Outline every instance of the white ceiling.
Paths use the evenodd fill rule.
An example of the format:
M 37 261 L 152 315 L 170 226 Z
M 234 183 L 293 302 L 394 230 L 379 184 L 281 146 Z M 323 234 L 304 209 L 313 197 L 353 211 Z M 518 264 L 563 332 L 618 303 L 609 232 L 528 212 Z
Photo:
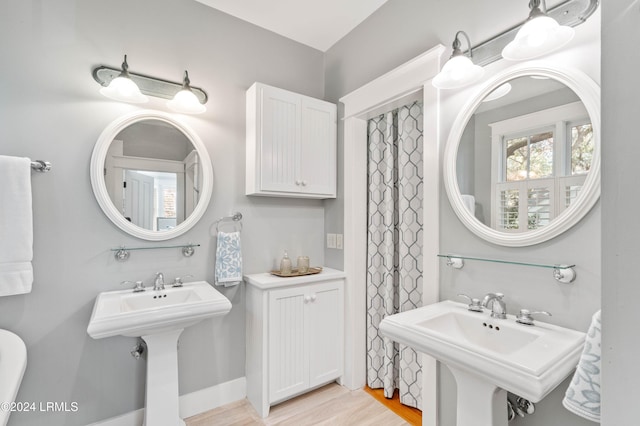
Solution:
M 195 0 L 201 3 L 256 25 L 324 52 L 353 29 L 388 0 Z

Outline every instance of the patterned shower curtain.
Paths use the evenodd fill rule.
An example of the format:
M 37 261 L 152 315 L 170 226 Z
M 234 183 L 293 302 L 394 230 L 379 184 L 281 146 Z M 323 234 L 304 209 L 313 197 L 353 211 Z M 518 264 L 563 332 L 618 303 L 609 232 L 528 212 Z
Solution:
M 367 381 L 370 388 L 384 388 L 385 397 L 392 398 L 395 389 L 399 389 L 400 403 L 421 409 L 421 366 L 418 354 L 411 348 L 393 342 L 381 335 L 378 329 L 379 322 L 388 315 L 416 308 L 421 306 L 422 293 L 423 183 L 423 103 L 416 102 L 370 120 L 368 124 L 368 182 L 369 186 L 368 203 L 367 303 Z

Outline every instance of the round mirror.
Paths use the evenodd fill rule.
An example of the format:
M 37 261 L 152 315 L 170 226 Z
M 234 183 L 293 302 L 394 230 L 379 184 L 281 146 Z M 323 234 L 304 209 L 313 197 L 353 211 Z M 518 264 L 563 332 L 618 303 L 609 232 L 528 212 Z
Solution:
M 485 84 L 478 94 L 465 105 L 454 123 L 445 149 L 444 170 L 445 185 L 452 207 L 462 222 L 474 233 L 487 241 L 504 246 L 528 246 L 551 239 L 573 226 L 593 207 L 600 195 L 600 134 L 599 87 L 586 75 L 578 71 L 543 65 L 537 66 L 523 64 L 504 71 Z
M 213 177 L 211 162 L 205 147 L 195 132 L 168 114 L 154 111 L 138 111 L 115 120 L 101 134 L 95 146 L 91 161 L 91 182 L 97 201 L 104 212 L 113 223 L 132 236 L 151 241 L 167 240 L 181 235 L 195 225 L 205 212 L 211 197 Z

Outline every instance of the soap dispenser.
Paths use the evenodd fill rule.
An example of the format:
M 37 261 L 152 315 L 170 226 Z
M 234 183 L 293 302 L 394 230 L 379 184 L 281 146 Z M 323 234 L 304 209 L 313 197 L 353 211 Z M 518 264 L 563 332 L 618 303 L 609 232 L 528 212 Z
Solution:
M 290 259 L 286 250 L 285 249 L 284 255 L 280 263 L 280 273 L 284 275 L 288 275 L 292 273 L 292 263 Z

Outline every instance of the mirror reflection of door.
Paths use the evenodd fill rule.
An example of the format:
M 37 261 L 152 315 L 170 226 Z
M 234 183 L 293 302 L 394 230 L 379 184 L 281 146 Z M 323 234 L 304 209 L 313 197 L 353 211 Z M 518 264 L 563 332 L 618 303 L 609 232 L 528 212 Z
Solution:
M 139 172 L 129 170 L 125 170 L 125 178 L 123 186 L 123 205 L 124 209 L 123 213 L 126 219 L 138 226 L 148 229 L 153 229 L 154 203 L 154 178 Z
M 177 203 L 177 178 L 178 174 L 152 171 L 133 170 L 125 170 L 123 189 L 124 216 L 131 222 L 138 226 L 151 230 L 159 231 L 173 229 L 177 224 L 178 217 L 183 217 L 182 206 Z
M 118 210 L 132 223 L 142 228 L 154 231 L 168 231 L 185 221 L 194 210 L 200 198 L 199 194 L 202 183 L 198 153 L 189 139 L 178 129 L 160 120 L 145 120 L 131 125 L 121 131 L 112 142 L 105 158 L 104 175 L 106 187 L 112 201 Z
M 185 160 L 185 217 L 188 217 L 194 210 L 199 200 L 200 194 L 200 189 L 202 184 L 201 179 L 201 174 L 199 171 L 199 158 L 196 151 L 192 151 Z

